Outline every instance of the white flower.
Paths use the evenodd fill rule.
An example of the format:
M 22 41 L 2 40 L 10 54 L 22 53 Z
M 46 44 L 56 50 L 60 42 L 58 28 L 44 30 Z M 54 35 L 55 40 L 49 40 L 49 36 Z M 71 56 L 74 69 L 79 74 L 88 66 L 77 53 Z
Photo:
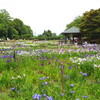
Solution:
M 82 63 L 77 63 L 80 65 Z
M 16 77 L 21 78 L 21 76 L 19 75 Z
M 24 77 L 27 75 L 23 74 Z
M 100 67 L 100 65 L 94 65 L 94 67 Z
M 15 77 L 11 77 L 11 79 L 15 79 Z
M 100 67 L 100 65 L 97 66 Z
M 97 65 L 94 65 L 94 67 L 97 67 Z

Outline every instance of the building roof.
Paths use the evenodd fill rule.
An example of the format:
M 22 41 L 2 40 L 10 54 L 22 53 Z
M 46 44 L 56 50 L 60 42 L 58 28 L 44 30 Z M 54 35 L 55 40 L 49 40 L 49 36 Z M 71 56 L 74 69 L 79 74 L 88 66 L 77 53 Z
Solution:
M 72 27 L 69 29 L 63 32 L 62 33 L 62 34 L 71 33 L 80 33 L 80 29 L 73 26 L 74 27 Z

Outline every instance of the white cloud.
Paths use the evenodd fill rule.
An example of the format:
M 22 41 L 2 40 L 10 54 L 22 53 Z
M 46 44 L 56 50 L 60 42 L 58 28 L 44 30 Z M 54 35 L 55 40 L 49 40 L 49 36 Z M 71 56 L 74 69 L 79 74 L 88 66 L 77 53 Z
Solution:
M 98 9 L 100 5 L 100 0 L 3 0 L 1 1 L 0 2 L 0 9 L 5 9 L 10 13 L 11 17 L 18 18 L 22 20 L 25 24 L 31 26 L 33 32 L 36 32 L 36 34 L 42 34 L 44 30 L 46 30 L 50 29 L 51 31 L 56 33 L 59 34 L 66 29 L 66 24 L 70 23 L 76 16 L 82 15 L 85 11 L 89 11 L 91 9 Z

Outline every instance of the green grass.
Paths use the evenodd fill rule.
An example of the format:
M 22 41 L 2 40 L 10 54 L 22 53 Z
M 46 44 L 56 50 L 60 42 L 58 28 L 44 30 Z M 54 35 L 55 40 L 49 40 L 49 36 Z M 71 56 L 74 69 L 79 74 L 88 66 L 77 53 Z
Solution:
M 42 47 L 44 44 L 39 45 L 39 47 L 34 47 L 24 48 L 24 51 L 32 52 L 34 50 L 38 51 L 39 48 L 44 49 L 50 49 L 50 52 L 42 52 L 38 54 L 40 55 L 31 55 L 33 56 L 27 55 L 16 55 L 14 56 L 18 58 L 17 59 L 15 63 L 14 58 L 3 58 L 5 59 L 0 58 L 1 65 L 0 68 L 0 100 L 32 100 L 32 96 L 36 93 L 41 95 L 45 94 L 48 96 L 52 96 L 54 100 L 76 100 L 77 98 L 81 100 L 99 100 L 100 98 L 99 96 L 100 92 L 100 82 L 99 84 L 100 78 L 100 68 L 98 67 L 94 67 L 94 64 L 99 65 L 100 65 L 100 59 L 97 59 L 98 55 L 97 57 L 98 52 L 94 51 L 84 51 L 86 52 L 76 51 L 76 50 L 81 48 L 68 47 L 64 46 L 55 48 L 56 47 L 53 48 L 54 45 L 46 43 L 47 47 Z M 62 69 L 58 67 L 63 65 L 64 67 L 64 76 L 62 73 Z M 62 52 L 58 53 L 59 49 L 65 50 L 62 54 Z M 41 80 L 38 78 L 43 78 L 41 77 L 45 77 L 45 79 Z M 22 50 L 22 48 L 17 48 L 16 51 L 18 50 Z M 64 96 L 61 95 L 62 91 L 64 91 Z M 52 52 L 52 50 L 56 50 L 58 52 Z M 72 50 L 72 52 L 65 51 L 68 50 Z M 88 96 L 87 98 L 81 97 L 83 96 Z M 48 84 L 43 85 L 46 81 Z M 42 96 L 40 100 L 44 100 Z M 63 75 L 64 81 L 62 79 L 62 75 Z M 12 91 L 11 88 L 15 88 Z M 71 94 L 70 91 L 74 91 Z M 79 58 L 82 60 L 84 61 L 80 61 Z M 11 60 L 9 61 L 7 63 L 7 60 Z M 70 86 L 72 84 L 75 86 Z M 61 87 L 64 85 L 64 88 Z M 84 59 L 85 57 L 86 61 Z M 3 55 L 5 54 L 0 54 Z

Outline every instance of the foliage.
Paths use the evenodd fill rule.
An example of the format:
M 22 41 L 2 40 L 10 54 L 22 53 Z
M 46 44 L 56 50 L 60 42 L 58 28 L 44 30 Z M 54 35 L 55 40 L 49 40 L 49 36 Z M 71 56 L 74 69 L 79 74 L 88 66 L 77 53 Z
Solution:
M 16 18 L 14 19 L 11 17 L 10 16 L 8 12 L 4 9 L 3 9 L 1 10 L 0 11 L 0 38 L 2 38 L 2 37 L 6 39 L 8 38 L 11 39 L 21 39 L 19 38 L 24 39 L 31 39 L 29 38 L 33 37 L 33 33 L 30 27 L 30 26 L 25 25 L 22 20 Z
M 36 37 L 35 38 L 39 40 L 57 40 L 65 38 L 64 37 L 64 35 L 60 34 L 57 36 L 56 33 L 52 33 L 52 36 L 46 37 L 48 36 L 41 34 L 43 35 L 39 35 Z
M 48 37 L 52 36 L 52 32 L 49 30 L 45 31 L 44 29 L 43 35 L 46 37 Z
M 59 39 L 56 35 L 56 33 L 52 33 L 51 30 L 46 30 L 48 31 L 44 30 L 44 32 L 40 35 L 37 36 L 37 39 L 42 40 L 48 40 Z
M 83 15 L 80 25 L 80 29 L 84 36 L 88 37 L 89 38 L 99 38 L 100 36 L 100 8 L 95 10 L 93 9 L 89 10 L 91 11 L 86 11 Z

